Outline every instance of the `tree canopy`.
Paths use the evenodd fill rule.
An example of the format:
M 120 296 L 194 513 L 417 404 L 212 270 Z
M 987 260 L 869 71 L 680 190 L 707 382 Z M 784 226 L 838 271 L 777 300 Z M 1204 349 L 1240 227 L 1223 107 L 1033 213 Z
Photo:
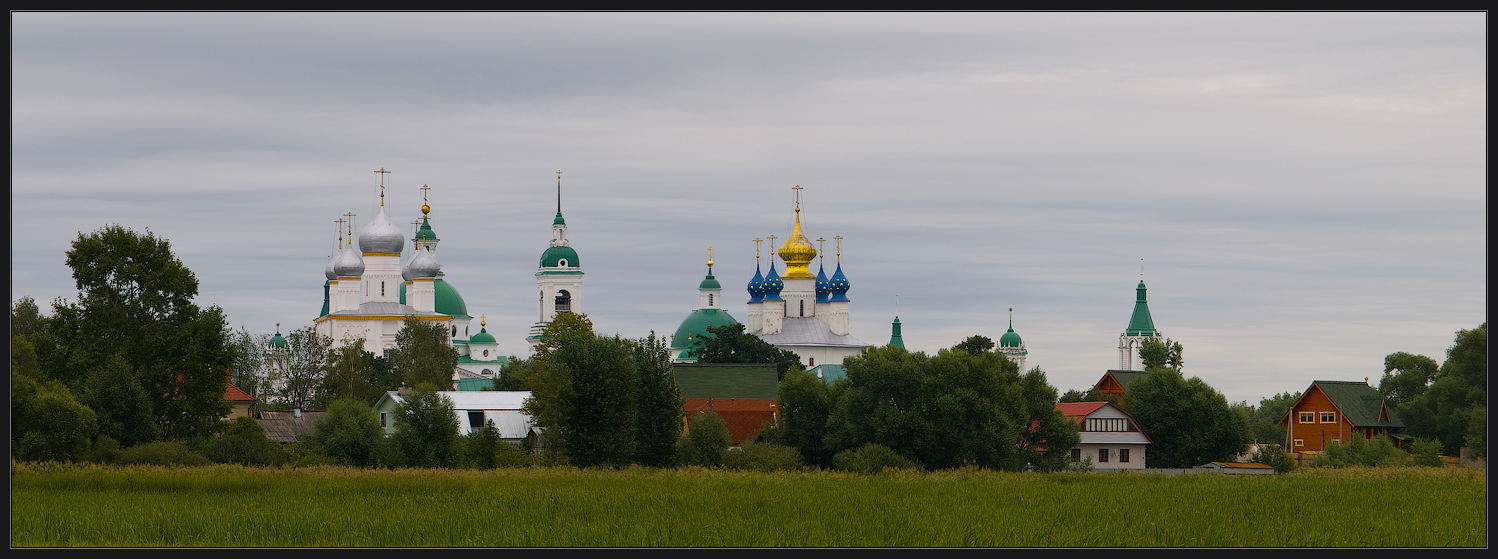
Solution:
M 1167 339 L 1163 341 L 1150 337 L 1143 342 L 1139 351 L 1141 360 L 1145 369 L 1162 368 L 1169 368 L 1180 372 L 1183 365 L 1183 348 L 1180 343 Z
M 775 363 L 777 367 L 777 378 L 783 379 L 786 371 L 793 367 L 800 367 L 801 359 L 796 353 L 786 350 L 782 350 L 754 335 L 745 333 L 745 325 L 736 323 L 728 325 L 707 328 L 707 335 L 701 336 L 694 340 L 693 352 L 697 355 L 699 363 Z
M 1476 328 L 1457 331 L 1453 344 L 1447 351 L 1447 358 L 1435 375 L 1435 379 L 1424 392 L 1397 407 L 1396 412 L 1405 424 L 1410 435 L 1440 440 L 1446 455 L 1456 455 L 1462 446 L 1471 446 L 1478 456 L 1485 457 L 1486 399 L 1487 372 L 1486 355 L 1486 322 Z
M 425 382 L 444 390 L 451 390 L 453 386 L 453 377 L 460 355 L 456 348 L 452 347 L 446 327 L 440 323 L 407 317 L 395 338 L 395 347 L 391 349 L 389 358 L 392 374 L 408 387 Z
M 1132 381 L 1121 407 L 1138 421 L 1140 427 L 1153 441 L 1147 455 L 1146 466 L 1153 468 L 1176 468 L 1197 466 L 1208 462 L 1230 460 L 1246 451 L 1250 436 L 1246 417 L 1233 412 L 1224 396 L 1196 376 L 1186 380 L 1176 369 L 1154 367 L 1145 377 Z
M 961 349 L 973 355 L 977 355 L 991 350 L 996 346 L 990 338 L 979 335 L 974 335 L 957 344 L 954 349 Z

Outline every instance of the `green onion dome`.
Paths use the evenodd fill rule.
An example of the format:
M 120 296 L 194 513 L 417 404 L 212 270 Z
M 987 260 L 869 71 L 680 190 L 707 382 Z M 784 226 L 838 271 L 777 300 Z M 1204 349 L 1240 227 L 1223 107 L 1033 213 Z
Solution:
M 554 246 L 548 248 L 543 254 L 540 261 L 540 267 L 544 268 L 565 267 L 580 268 L 580 261 L 575 250 L 568 246 Z
M 277 330 L 270 340 L 269 345 L 273 348 L 285 348 L 287 344 L 286 340 L 279 331 L 279 324 Z
M 495 338 L 490 334 L 488 334 L 485 328 L 481 324 L 481 332 L 470 337 L 469 342 L 471 344 L 488 344 L 497 343 Z
M 1011 324 L 1007 332 L 1000 337 L 999 342 L 999 347 L 1008 347 L 1017 348 L 1022 345 L 1021 337 L 1014 331 Z
M 737 321 L 733 318 L 724 309 L 696 309 L 683 320 L 672 338 L 670 349 L 691 349 L 699 337 L 713 335 L 707 332 L 707 328 L 737 324 Z

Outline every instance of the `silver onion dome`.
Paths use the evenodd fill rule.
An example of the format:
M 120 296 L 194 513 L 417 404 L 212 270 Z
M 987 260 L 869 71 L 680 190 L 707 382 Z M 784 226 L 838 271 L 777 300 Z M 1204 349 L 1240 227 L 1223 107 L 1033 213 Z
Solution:
M 325 272 L 325 276 L 329 281 L 333 281 L 337 279 L 337 275 L 334 268 L 334 263 L 338 255 L 336 254 L 330 256 Z
M 404 282 L 410 282 L 413 278 L 410 270 L 411 264 L 415 259 L 415 255 L 411 260 L 406 262 L 407 263 L 401 267 L 401 277 Z M 418 249 L 416 256 L 419 256 L 420 251 Z
M 423 250 L 417 250 L 416 255 L 407 266 L 407 268 L 412 279 L 420 279 L 433 278 L 437 277 L 440 272 L 440 267 L 431 251 Z
M 399 254 L 402 250 L 405 242 L 402 231 L 390 221 L 382 205 L 377 216 L 359 233 L 358 244 L 361 252 L 368 253 L 388 253 Z
M 333 264 L 334 272 L 337 277 L 361 277 L 365 269 L 365 265 L 361 257 L 351 244 L 340 253 Z

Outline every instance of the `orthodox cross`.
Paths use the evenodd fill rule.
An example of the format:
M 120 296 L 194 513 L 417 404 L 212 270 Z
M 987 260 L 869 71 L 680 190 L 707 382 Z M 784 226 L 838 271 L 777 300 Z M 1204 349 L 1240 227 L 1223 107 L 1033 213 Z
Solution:
M 343 214 L 350 219 L 348 220 L 349 226 L 348 228 L 349 242 L 352 247 L 352 238 L 353 220 L 352 218 L 357 215 L 349 211 L 349 213 Z
M 760 244 L 763 239 L 759 238 L 755 238 L 754 241 L 756 244 L 756 262 L 758 267 L 760 256 Z
M 384 204 L 385 179 L 384 175 L 392 172 L 386 170 L 382 167 L 381 169 L 373 172 L 381 174 L 381 206 L 385 205 Z
M 800 212 L 800 206 L 799 197 L 800 191 L 804 188 L 797 185 L 792 188 L 795 192 L 796 208 L 796 212 Z
M 769 239 L 769 244 L 771 245 L 772 265 L 773 267 L 773 260 L 775 256 L 776 252 L 775 241 L 776 236 L 770 234 Z
M 335 220 L 335 222 L 339 224 L 339 234 L 338 232 L 339 249 L 342 250 L 343 248 L 343 242 L 344 236 L 343 229 L 343 225 L 347 221 L 343 219 Z
M 825 252 L 824 246 L 825 238 L 819 238 L 817 240 L 819 244 L 818 256 L 819 260 L 819 267 L 824 262 Z
M 708 257 L 707 264 L 710 268 L 713 264 L 713 256 L 712 258 L 713 249 L 710 245 L 708 248 Z
M 840 236 L 835 236 L 834 238 L 836 241 L 836 247 L 837 261 L 840 265 L 840 242 L 843 238 Z

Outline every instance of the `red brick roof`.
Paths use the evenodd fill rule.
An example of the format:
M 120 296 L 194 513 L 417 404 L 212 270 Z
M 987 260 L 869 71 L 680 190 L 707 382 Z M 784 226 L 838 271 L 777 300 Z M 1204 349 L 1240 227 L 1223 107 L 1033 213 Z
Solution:
M 1078 419 L 1084 418 L 1109 403 L 1107 402 L 1075 402 L 1073 403 L 1059 403 L 1054 406 L 1068 416 Z
M 235 402 L 254 402 L 255 398 L 241 390 L 231 384 L 228 384 L 226 390 L 225 399 Z
M 731 444 L 737 445 L 757 437 L 767 422 L 773 422 L 775 415 L 775 400 L 756 398 L 686 398 L 684 406 L 688 418 L 703 411 L 711 409 L 723 419 L 729 431 Z

